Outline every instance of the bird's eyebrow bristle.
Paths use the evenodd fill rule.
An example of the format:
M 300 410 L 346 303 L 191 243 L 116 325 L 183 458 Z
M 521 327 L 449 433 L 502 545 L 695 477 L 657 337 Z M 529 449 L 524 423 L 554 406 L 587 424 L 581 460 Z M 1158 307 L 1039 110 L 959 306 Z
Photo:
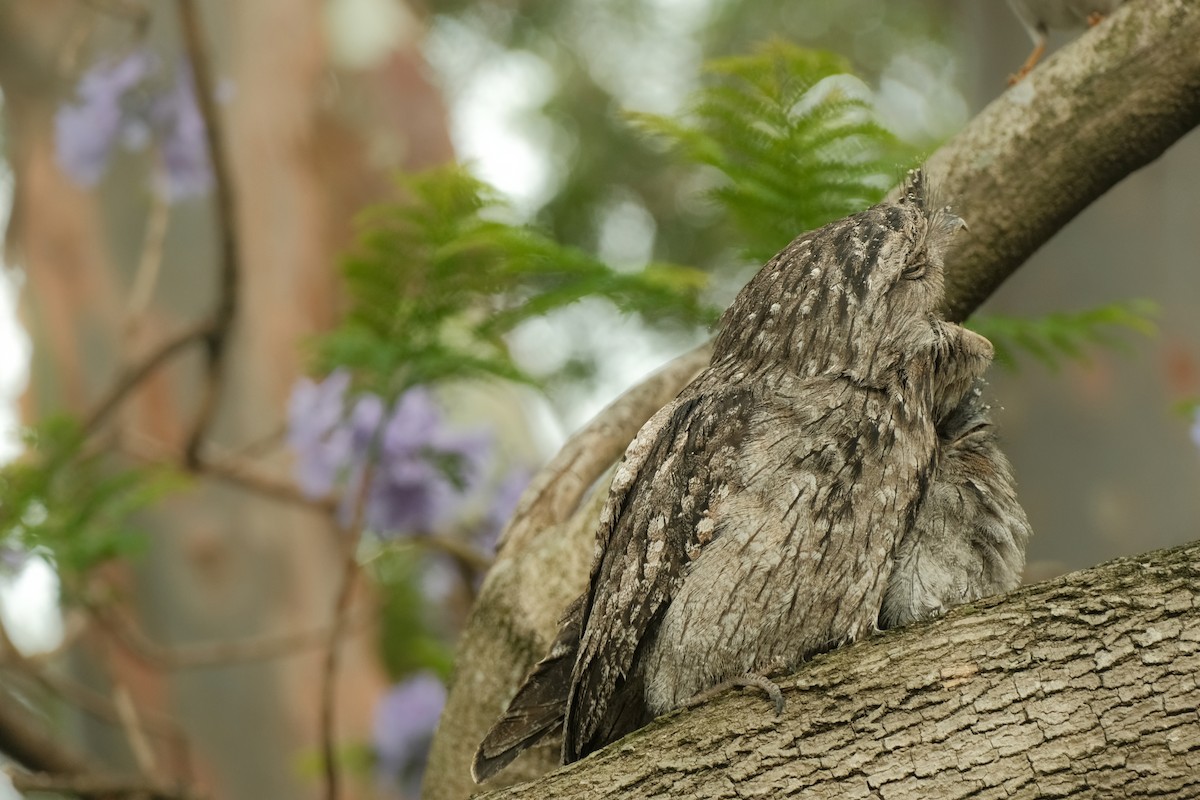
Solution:
M 927 210 L 927 186 L 923 169 L 917 168 L 908 171 L 902 198 L 902 202 L 911 202 L 919 209 L 923 211 Z

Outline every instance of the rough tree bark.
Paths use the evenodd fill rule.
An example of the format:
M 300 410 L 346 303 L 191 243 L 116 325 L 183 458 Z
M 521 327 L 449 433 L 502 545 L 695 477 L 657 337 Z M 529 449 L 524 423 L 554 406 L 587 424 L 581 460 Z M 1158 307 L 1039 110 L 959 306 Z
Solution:
M 939 620 L 870 639 L 816 658 L 782 685 L 787 705 L 779 718 L 760 693 L 729 692 L 700 708 L 663 717 L 611 747 L 536 782 L 490 794 L 487 798 L 716 798 L 767 797 L 919 799 L 1060 797 L 1078 794 L 1099 797 L 1200 797 L 1200 685 L 1200 543 L 1118 561 L 953 611 Z
M 725 701 L 659 722 L 580 764 L 504 797 L 582 796 L 621 787 L 622 796 L 658 796 L 676 782 L 687 789 L 660 796 L 774 796 L 825 780 L 838 787 L 818 796 L 957 796 L 985 786 L 973 782 L 995 762 L 994 796 L 1046 797 L 1091 771 L 1114 787 L 1175 796 L 1200 796 L 1200 788 L 1186 781 L 1152 783 L 1151 772 L 1196 770 L 1195 640 L 1179 615 L 1195 606 L 1181 586 L 1196 574 L 1196 549 L 1152 557 L 1141 573 L 1132 561 L 1072 577 L 927 627 L 916 628 L 821 659 L 787 686 L 804 690 L 779 725 L 754 697 Z M 926 164 L 934 182 L 972 228 L 948 261 L 947 308 L 951 319 L 962 320 L 1062 226 L 1129 173 L 1152 161 L 1200 120 L 1200 0 L 1140 0 L 1127 5 L 992 103 Z M 454 684 L 431 754 L 424 790 L 430 800 L 468 797 L 475 790 L 468 767 L 474 747 L 553 636 L 558 613 L 585 585 L 600 490 L 584 503 L 586 485 L 607 486 L 600 450 L 619 453 L 645 419 L 686 382 L 704 357 L 693 353 L 620 399 L 572 441 L 534 484 L 515 518 L 462 639 Z M 530 780 L 555 766 L 554 743 L 527 752 L 484 789 Z M 1068 674 L 1073 688 L 1096 688 L 1076 698 L 1083 710 L 1062 715 L 1050 697 Z M 1150 707 L 1176 719 L 1135 748 Z M 1121 661 L 1122 683 L 1099 700 L 1110 666 L 1102 651 Z M 969 714 L 979 714 L 978 753 L 964 752 Z M 556 483 L 579 453 L 591 453 L 590 468 L 571 468 L 567 489 Z M 1106 595 L 1087 583 L 1102 577 L 1119 588 Z M 850 750 L 838 743 L 851 732 L 866 740 Z M 863 696 L 845 691 L 861 675 Z M 915 721 L 932 702 L 928 727 Z M 1026 752 L 1033 744 L 1052 738 L 1059 743 Z M 1005 630 L 1024 636 L 1005 645 Z M 1121 641 L 1143 654 L 1130 658 Z

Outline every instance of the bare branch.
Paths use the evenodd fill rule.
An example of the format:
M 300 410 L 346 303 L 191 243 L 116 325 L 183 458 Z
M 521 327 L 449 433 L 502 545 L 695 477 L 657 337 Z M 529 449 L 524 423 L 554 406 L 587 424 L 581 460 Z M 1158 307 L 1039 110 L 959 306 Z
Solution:
M 210 643 L 182 645 L 166 647 L 154 642 L 132 622 L 113 609 L 95 603 L 89 608 L 95 617 L 114 637 L 116 641 L 132 654 L 156 668 L 178 670 L 225 666 L 230 664 L 269 660 L 294 656 L 306 651 L 326 646 L 333 632 L 332 625 L 291 633 L 269 634 L 238 641 L 222 640 Z M 374 613 L 364 613 L 343 623 L 348 630 L 356 631 L 367 626 L 374 618 Z
M 304 494 L 290 481 L 281 480 L 263 471 L 253 461 L 230 453 L 209 452 L 192 465 L 186 463 L 183 452 L 146 436 L 134 433 L 123 435 L 119 448 L 126 454 L 148 464 L 175 464 L 198 475 L 215 479 L 264 497 L 307 508 L 323 515 L 331 515 L 336 509 L 336 499 L 331 497 L 313 498 Z M 217 449 L 209 446 L 210 451 Z
M 4 687 L 0 686 L 0 751 L 13 760 L 31 769 L 68 774 L 78 774 L 92 772 L 98 769 L 88 758 L 63 742 L 62 737 L 50 731 L 46 724 L 25 707 L 23 703 Z
M 37 773 L 28 774 L 5 767 L 15 789 L 24 793 L 42 793 L 65 794 L 86 798 L 137 798 L 141 800 L 185 800 L 199 796 L 186 789 L 148 782 L 135 777 L 131 778 L 94 774 L 78 775 L 68 775 Z
M 186 49 L 195 81 L 197 102 L 205 124 L 205 133 L 213 174 L 221 257 L 218 300 L 213 316 L 213 323 L 206 340 L 207 374 L 200 406 L 185 445 L 185 461 L 192 466 L 199 462 L 200 450 L 208 427 L 215 413 L 224 379 L 226 349 L 237 310 L 240 269 L 239 236 L 236 214 L 236 203 L 231 174 L 223 140 L 221 123 L 215 102 L 215 83 L 212 76 L 211 65 L 195 0 L 180 0 L 179 9 Z
M 1036 251 L 1073 218 L 1129 174 L 1154 161 L 1200 121 L 1200 8 L 1194 0 L 1144 0 L 1126 4 L 1105 22 L 1055 54 L 1020 83 L 1002 94 L 929 159 L 925 167 L 933 183 L 970 225 L 970 234 L 957 237 L 954 251 L 947 259 L 947 307 L 950 319 L 964 320 Z
M 85 418 L 83 426 L 85 431 L 93 431 L 113 413 L 133 390 L 162 366 L 192 345 L 200 343 L 210 337 L 213 327 L 212 322 L 204 321 L 191 325 L 165 341 L 139 362 L 124 370 L 106 395 Z
M 365 523 L 367 499 L 373 479 L 373 467 L 369 463 L 362 472 L 354 507 L 354 516 L 349 526 L 338 530 L 338 538 L 343 544 L 343 570 L 335 600 L 323 667 L 320 691 L 320 740 L 327 800 L 338 800 L 340 793 L 340 778 L 335 745 L 335 695 L 341 640 L 355 585 L 360 569 L 357 559 L 357 547 Z

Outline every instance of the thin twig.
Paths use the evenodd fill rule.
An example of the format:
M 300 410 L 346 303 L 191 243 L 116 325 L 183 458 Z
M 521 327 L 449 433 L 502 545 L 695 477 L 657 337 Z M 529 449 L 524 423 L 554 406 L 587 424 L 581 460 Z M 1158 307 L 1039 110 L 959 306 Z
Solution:
M 305 507 L 326 515 L 332 514 L 336 509 L 336 499 L 330 497 L 314 498 L 305 495 L 292 483 L 280 480 L 264 472 L 252 462 L 234 455 L 217 452 L 207 454 L 194 464 L 186 464 L 183 452 L 146 436 L 134 433 L 124 435 L 119 448 L 129 456 L 145 463 L 154 464 L 172 463 L 181 465 L 184 469 L 206 477 L 210 477 L 262 496 Z
M 155 643 L 131 621 L 114 610 L 97 604 L 89 607 L 98 622 L 114 635 L 114 639 L 128 651 L 153 667 L 176 670 L 224 666 L 236 663 L 271 660 L 296 655 L 308 650 L 326 646 L 334 632 L 333 625 L 310 630 L 284 634 L 270 634 L 239 641 L 227 641 L 166 647 Z M 374 614 L 365 613 L 344 622 L 346 627 L 356 630 L 368 625 Z
M 207 374 L 202 398 L 184 448 L 185 461 L 192 465 L 199 463 L 200 450 L 208 427 L 214 415 L 226 372 L 225 353 L 237 307 L 240 269 L 236 203 L 230 170 L 224 146 L 220 120 L 215 103 L 215 88 L 210 61 L 195 0 L 180 0 L 179 11 L 187 54 L 195 83 L 198 106 L 205 123 L 205 134 L 213 175 L 220 244 L 221 262 L 218 299 L 213 317 L 213 324 L 206 339 Z
M 95 719 L 116 727 L 121 725 L 120 715 L 112 699 L 88 686 L 48 668 L 43 668 L 26 661 L 19 662 L 8 658 L 3 664 L 5 669 L 11 669 L 15 675 L 24 678 L 29 684 L 57 697 Z M 150 713 L 143 710 L 146 728 L 156 735 L 169 740 L 173 746 L 179 747 L 187 760 L 187 751 L 183 733 L 176 723 L 165 715 Z
M 335 690 L 342 634 L 357 576 L 360 570 L 357 558 L 358 544 L 364 524 L 367 495 L 373 479 L 373 468 L 369 463 L 363 471 L 355 502 L 353 519 L 349 527 L 338 531 L 338 539 L 344 543 L 342 574 L 333 609 L 332 622 L 324 661 L 320 697 L 320 736 L 327 800 L 338 800 L 340 793 L 339 769 L 336 761 L 335 712 Z
M 457 538 L 450 536 L 427 535 L 410 537 L 402 540 L 406 543 L 443 553 L 474 575 L 485 573 L 492 565 L 493 559 L 475 547 Z
M 113 702 L 122 728 L 141 774 L 146 777 L 152 777 L 157 771 L 157 761 L 127 686 L 117 681 L 113 686 Z
M 113 413 L 130 393 L 159 368 L 192 345 L 209 339 L 215 325 L 209 321 L 202 321 L 191 325 L 165 341 L 156 349 L 138 363 L 124 370 L 107 394 L 86 417 L 84 423 L 84 431 L 93 431 Z
M 23 654 L 12 641 L 5 626 L 0 622 L 0 664 L 27 678 L 34 684 L 98 719 L 119 726 L 121 722 L 120 714 L 113 700 L 88 686 L 75 680 L 52 671 L 44 661 Z M 146 716 L 147 725 L 168 738 L 183 736 L 176 724 L 165 716 L 150 714 Z
M 173 787 L 143 780 L 136 777 L 111 776 L 100 774 L 85 774 L 71 775 L 21 772 L 6 766 L 3 771 L 8 774 L 15 789 L 23 793 L 48 793 L 73 795 L 86 798 L 121 798 L 125 797 L 154 800 L 183 800 L 198 796 L 184 787 Z
M 127 334 L 132 336 L 136 334 L 151 303 L 161 269 L 163 252 L 170 213 L 170 206 L 166 199 L 160 192 L 151 193 L 151 207 L 146 226 L 141 253 L 130 292 L 127 310 Z
M 231 454 L 243 458 L 251 458 L 267 454 L 281 445 L 285 440 L 287 429 L 286 424 L 280 424 L 274 430 L 235 449 Z

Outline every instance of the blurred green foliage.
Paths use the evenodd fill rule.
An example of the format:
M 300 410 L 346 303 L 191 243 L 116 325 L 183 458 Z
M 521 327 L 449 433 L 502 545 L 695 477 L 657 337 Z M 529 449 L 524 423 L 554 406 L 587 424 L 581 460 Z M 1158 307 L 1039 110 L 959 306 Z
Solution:
M 1131 332 L 1149 336 L 1157 332 L 1154 322 L 1157 306 L 1149 300 L 1131 300 L 1077 312 L 1058 312 L 1035 318 L 1021 318 L 997 315 L 977 315 L 968 320 L 968 327 L 988 338 L 994 346 L 996 363 L 1011 369 L 1017 367 L 1017 353 L 1026 352 L 1051 369 L 1058 369 L 1064 361 L 1088 362 L 1090 350 L 1098 346 L 1111 350 L 1125 349 L 1128 344 L 1121 334 Z
M 338 327 L 317 341 L 318 369 L 350 368 L 360 383 L 391 399 L 409 388 L 458 379 L 493 377 L 519 381 L 531 380 L 511 358 L 502 337 L 520 323 L 590 297 L 606 299 L 625 312 L 639 314 L 659 325 L 706 325 L 715 320 L 719 311 L 703 304 L 699 296 L 708 279 L 702 271 L 658 262 L 632 272 L 619 271 L 577 248 L 559 244 L 533 228 L 496 221 L 505 206 L 496 193 L 461 167 L 451 166 L 401 178 L 402 200 L 371 209 L 363 218 L 358 244 L 342 264 L 350 307 Z
M 21 458 L 0 470 L 0 541 L 18 550 L 37 553 L 50 559 L 59 573 L 67 600 L 80 575 L 108 560 L 139 552 L 146 540 L 129 521 L 132 514 L 148 506 L 181 483 L 179 477 L 162 469 L 133 469 L 116 464 L 104 449 L 88 443 L 76 420 L 58 415 L 24 431 L 23 440 L 26 451 Z
M 848 61 L 831 53 L 800 48 L 776 39 L 752 55 L 719 59 L 709 66 L 714 80 L 697 93 L 684 118 L 647 114 L 630 115 L 645 131 L 668 139 L 688 162 L 717 170 L 721 180 L 707 193 L 732 220 L 740 247 L 749 261 L 763 264 L 797 235 L 875 204 L 907 169 L 919 163 L 918 154 L 876 121 L 867 89 L 851 75 Z
M 389 675 L 395 679 L 422 669 L 429 669 L 445 681 L 449 681 L 453 665 L 454 627 L 433 616 L 439 611 L 430 604 L 422 586 L 423 581 L 429 579 L 429 555 L 419 547 L 400 542 L 380 544 L 376 551 L 365 560 L 365 565 L 379 591 L 380 605 L 380 647 L 384 665 Z

